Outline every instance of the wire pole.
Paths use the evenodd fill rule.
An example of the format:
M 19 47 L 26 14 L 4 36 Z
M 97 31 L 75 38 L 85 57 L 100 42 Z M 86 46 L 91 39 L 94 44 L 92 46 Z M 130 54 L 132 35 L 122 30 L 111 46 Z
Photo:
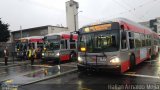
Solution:
M 22 38 L 22 26 L 20 26 L 20 38 Z

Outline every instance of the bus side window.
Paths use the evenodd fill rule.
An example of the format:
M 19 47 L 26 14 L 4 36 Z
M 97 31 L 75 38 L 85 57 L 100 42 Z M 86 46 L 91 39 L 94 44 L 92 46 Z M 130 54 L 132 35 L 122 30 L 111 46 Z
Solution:
M 121 33 L 121 49 L 126 49 L 127 47 L 127 40 L 126 33 L 127 32 L 123 31 Z
M 70 41 L 70 49 L 76 49 L 76 42 L 77 41 L 74 40 Z
M 129 43 L 130 49 L 133 49 L 134 47 L 134 34 L 131 32 L 127 33 L 129 34 Z
M 61 49 L 67 49 L 67 40 L 61 40 Z

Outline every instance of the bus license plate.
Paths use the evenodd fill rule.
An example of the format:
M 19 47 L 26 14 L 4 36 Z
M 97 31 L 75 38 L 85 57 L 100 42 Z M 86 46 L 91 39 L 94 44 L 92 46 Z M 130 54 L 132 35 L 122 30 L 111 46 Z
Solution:
M 108 60 L 104 57 L 97 57 L 97 61 L 100 62 L 106 62 Z

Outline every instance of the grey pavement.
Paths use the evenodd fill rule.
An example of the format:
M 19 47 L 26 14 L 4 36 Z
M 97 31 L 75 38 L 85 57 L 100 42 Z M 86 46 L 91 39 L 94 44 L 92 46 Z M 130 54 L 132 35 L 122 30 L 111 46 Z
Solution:
M 14 61 L 12 58 L 9 58 L 7 63 L 9 64 L 7 65 L 5 65 L 4 58 L 0 58 L 0 69 L 3 68 L 15 66 L 25 64 L 27 64 L 31 62 L 29 60 L 25 60 L 21 61 L 22 60 L 17 60 L 15 57 Z
M 21 67 L 18 67 L 14 69 L 23 68 L 22 70 L 20 69 L 20 73 L 17 73 L 16 75 L 16 70 L 14 74 L 15 75 L 5 76 L 1 77 L 0 80 L 1 84 L 13 85 L 20 86 L 26 85 L 34 83 L 45 80 L 56 77 L 67 74 L 68 73 L 74 72 L 77 71 L 76 62 L 69 62 L 71 63 L 66 63 L 58 65 L 51 66 L 47 65 L 31 65 L 29 64 L 25 65 L 27 68 L 25 66 L 25 68 Z M 29 67 L 30 68 L 37 68 L 35 69 L 31 69 L 33 70 L 27 69 Z M 26 68 L 26 69 L 25 71 L 25 69 Z

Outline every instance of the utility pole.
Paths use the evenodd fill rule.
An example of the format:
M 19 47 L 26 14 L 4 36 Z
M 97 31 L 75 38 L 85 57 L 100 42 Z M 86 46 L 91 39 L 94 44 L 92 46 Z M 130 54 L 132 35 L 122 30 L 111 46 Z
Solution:
M 75 28 L 75 33 L 76 31 L 77 26 L 76 23 L 77 25 L 76 21 L 77 23 L 76 19 L 77 21 L 76 16 L 77 16 L 79 12 L 83 12 L 81 11 L 78 12 L 78 13 L 74 14 L 74 18 Z
M 24 37 L 22 35 L 22 26 L 20 26 L 20 38 Z

